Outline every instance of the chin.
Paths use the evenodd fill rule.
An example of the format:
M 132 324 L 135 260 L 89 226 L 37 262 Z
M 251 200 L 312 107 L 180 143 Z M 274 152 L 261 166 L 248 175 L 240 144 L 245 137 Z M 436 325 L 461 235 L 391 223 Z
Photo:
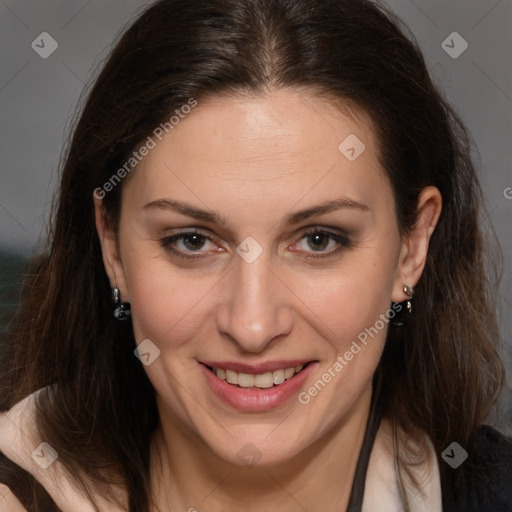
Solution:
M 239 466 L 255 466 L 261 468 L 268 468 L 288 461 L 312 444 L 317 436 L 312 431 L 310 438 L 305 430 L 305 425 L 297 425 L 292 431 L 289 426 L 274 424 L 256 424 L 252 425 L 245 423 L 236 427 L 228 428 L 227 432 L 222 429 L 221 437 L 213 439 L 203 438 L 206 443 L 217 456 L 231 464 Z M 210 437 L 211 431 L 206 436 Z

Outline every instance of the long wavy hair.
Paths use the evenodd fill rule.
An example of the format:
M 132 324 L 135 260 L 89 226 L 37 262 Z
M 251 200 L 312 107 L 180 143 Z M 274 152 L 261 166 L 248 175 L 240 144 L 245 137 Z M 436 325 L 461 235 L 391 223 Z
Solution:
M 1 363 L 0 406 L 3 411 L 38 389 L 49 386 L 38 398 L 37 424 L 43 438 L 57 450 L 60 461 L 87 497 L 95 489 L 105 494 L 108 484 L 124 484 L 129 495 L 129 512 L 147 512 L 151 506 L 149 440 L 158 423 L 155 392 L 134 354 L 135 342 L 130 322 L 117 322 L 112 313 L 110 284 L 104 270 L 94 218 L 93 191 L 107 182 L 157 127 L 192 97 L 199 102 L 217 94 L 264 94 L 280 88 L 311 90 L 329 99 L 352 102 L 368 113 L 378 137 L 381 161 L 393 187 L 398 225 L 403 236 L 415 225 L 417 197 L 424 186 L 436 186 L 442 194 L 443 208 L 439 223 L 431 239 L 426 266 L 415 291 L 413 320 L 401 328 L 390 328 L 379 369 L 384 387 L 382 397 L 385 416 L 414 440 L 427 433 L 438 454 L 455 439 L 464 447 L 485 420 L 502 387 L 503 369 L 496 347 L 499 337 L 493 300 L 495 283 L 487 248 L 489 243 L 480 221 L 483 205 L 480 185 L 470 156 L 472 143 L 460 120 L 433 83 L 416 42 L 397 18 L 383 7 L 366 0 L 158 0 L 141 13 L 118 40 L 88 94 L 74 128 L 65 157 L 51 225 L 48 251 L 26 279 L 22 303 L 6 341 Z M 48 496 L 41 486 L 4 460 L 0 476 L 31 511 L 50 511 Z M 114 226 L 119 216 L 122 182 L 102 199 Z M 405 472 L 409 445 L 397 451 L 397 465 Z

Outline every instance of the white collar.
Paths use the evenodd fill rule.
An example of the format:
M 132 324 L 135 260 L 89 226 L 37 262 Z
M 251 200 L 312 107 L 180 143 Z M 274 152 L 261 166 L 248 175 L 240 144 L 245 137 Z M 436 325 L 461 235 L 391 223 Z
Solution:
M 366 478 L 362 512 L 396 512 L 404 510 L 405 503 L 399 490 L 398 480 L 392 446 L 391 427 L 387 420 L 383 420 L 376 437 L 370 457 Z M 407 501 L 411 512 L 442 512 L 441 485 L 437 457 L 432 443 L 427 438 L 427 442 L 430 452 L 430 460 L 411 467 L 412 472 L 419 483 L 422 493 L 418 491 L 407 476 L 403 475 L 404 485 L 407 496 Z

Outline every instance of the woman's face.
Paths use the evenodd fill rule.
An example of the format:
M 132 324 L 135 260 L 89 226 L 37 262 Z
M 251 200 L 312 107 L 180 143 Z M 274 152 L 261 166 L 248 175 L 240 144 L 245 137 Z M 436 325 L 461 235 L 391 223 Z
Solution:
M 118 252 L 103 243 L 112 281 L 120 286 L 123 301 L 131 302 L 134 331 L 148 377 L 156 390 L 161 417 L 170 426 L 195 438 L 223 458 L 239 465 L 252 456 L 264 464 L 283 462 L 342 424 L 368 395 L 369 386 L 384 345 L 392 300 L 404 301 L 403 284 L 407 284 L 406 247 L 398 235 L 392 189 L 380 165 L 375 137 L 370 123 L 362 114 L 346 116 L 338 109 L 315 96 L 282 90 L 263 97 L 219 97 L 199 104 L 155 146 L 123 185 Z

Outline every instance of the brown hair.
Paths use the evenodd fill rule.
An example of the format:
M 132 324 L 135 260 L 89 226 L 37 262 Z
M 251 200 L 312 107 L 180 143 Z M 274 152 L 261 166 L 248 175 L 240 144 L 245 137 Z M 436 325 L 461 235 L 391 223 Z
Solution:
M 426 267 L 415 291 L 413 319 L 402 328 L 390 328 L 380 368 L 385 388 L 384 413 L 411 436 L 427 432 L 438 454 L 454 439 L 464 446 L 482 423 L 502 387 L 503 368 L 493 343 L 499 340 L 485 250 L 485 242 L 479 222 L 483 199 L 470 155 L 470 140 L 458 117 L 435 89 L 415 40 L 403 33 L 400 22 L 383 8 L 367 0 L 159 0 L 142 13 L 119 40 L 89 94 L 73 134 L 62 175 L 48 254 L 27 280 L 24 299 L 9 337 L 2 363 L 0 406 L 4 411 L 35 390 L 56 383 L 39 396 L 38 425 L 43 437 L 59 452 L 59 459 L 87 494 L 87 475 L 100 489 L 107 481 L 105 468 L 113 468 L 129 493 L 130 512 L 147 512 L 149 505 L 149 439 L 158 422 L 154 391 L 134 352 L 135 342 L 130 323 L 117 322 L 112 315 L 109 282 L 104 270 L 94 220 L 93 191 L 107 182 L 157 126 L 191 98 L 198 100 L 220 93 L 263 94 L 275 88 L 306 88 L 357 104 L 371 117 L 380 142 L 381 160 L 395 192 L 397 220 L 403 235 L 415 224 L 417 196 L 424 186 L 434 185 L 442 193 L 443 212 L 431 240 Z M 31 510 L 43 510 L 45 492 L 27 483 L 20 493 Z M 122 183 L 104 196 L 104 203 L 113 223 L 118 217 Z M 4 467 L 2 476 L 7 483 L 9 471 Z

